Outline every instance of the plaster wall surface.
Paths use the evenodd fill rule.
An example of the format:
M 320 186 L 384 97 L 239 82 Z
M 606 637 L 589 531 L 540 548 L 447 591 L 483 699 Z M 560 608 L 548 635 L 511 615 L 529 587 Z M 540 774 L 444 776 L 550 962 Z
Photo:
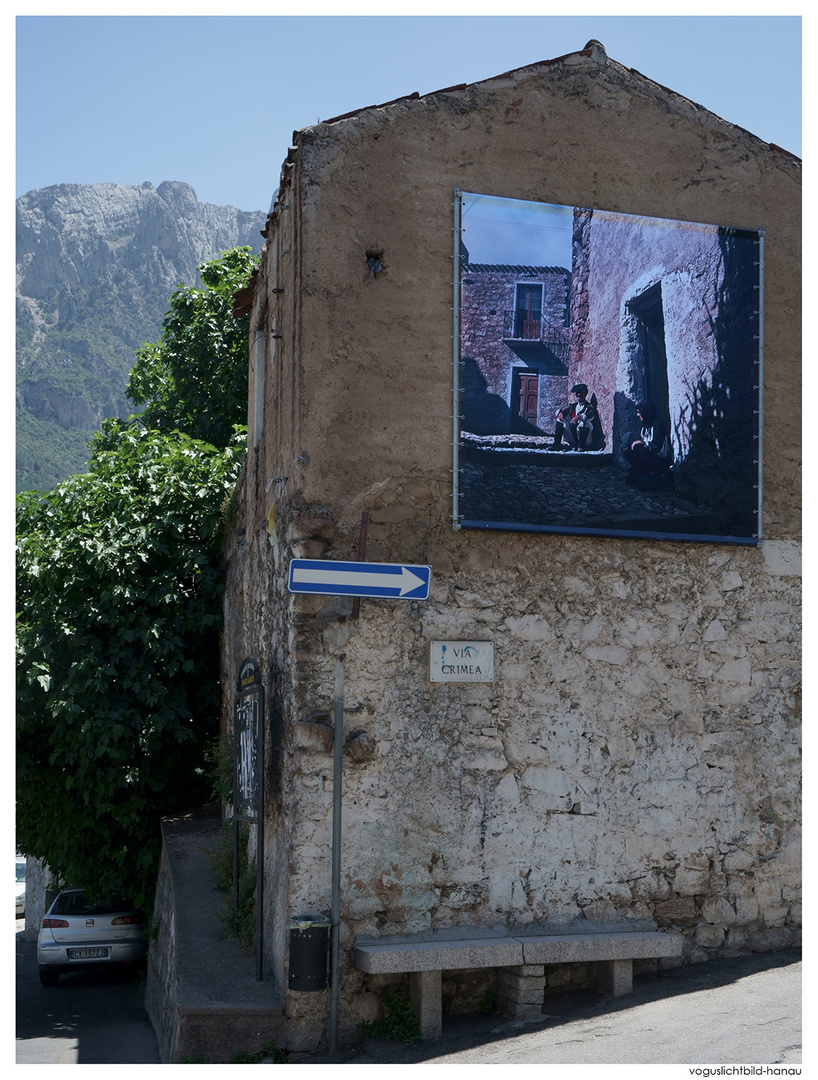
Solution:
M 240 535 L 229 546 L 225 685 L 233 686 L 235 657 L 252 655 L 262 664 L 270 706 L 268 764 L 269 964 L 286 975 L 289 916 L 329 911 L 332 790 L 332 709 L 337 657 L 344 654 L 345 753 L 342 864 L 342 1037 L 377 1008 L 378 979 L 349 969 L 345 953 L 356 936 L 593 923 L 672 927 L 686 934 L 686 960 L 793 944 L 800 926 L 798 329 L 800 168 L 795 160 L 592 50 L 476 85 L 372 109 L 300 132 L 287 162 L 256 290 L 253 321 L 267 331 L 263 436 L 251 450 L 238 490 Z M 765 421 L 772 438 L 764 456 L 764 543 L 759 548 L 451 529 L 452 405 L 452 206 L 454 189 L 766 230 Z M 363 511 L 369 515 L 367 559 L 432 565 L 430 601 L 362 601 L 360 619 L 344 622 L 350 601 L 286 594 L 289 558 L 355 559 Z M 491 684 L 437 684 L 428 679 L 428 642 L 435 639 L 494 641 L 496 674 Z M 294 1046 L 321 1039 L 322 995 L 288 994 L 285 1003 Z

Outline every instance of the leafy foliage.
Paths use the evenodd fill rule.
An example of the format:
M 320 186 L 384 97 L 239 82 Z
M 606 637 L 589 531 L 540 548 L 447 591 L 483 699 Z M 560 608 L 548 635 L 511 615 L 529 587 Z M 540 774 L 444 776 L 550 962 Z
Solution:
M 274 1064 L 286 1064 L 290 1062 L 290 1058 L 288 1053 L 278 1048 L 274 1040 L 270 1040 L 264 1044 L 260 1050 L 253 1054 L 246 1052 L 239 1052 L 232 1057 L 230 1064 L 250 1063 L 261 1063 L 269 1059 Z
M 226 823 L 217 844 L 206 853 L 210 867 L 216 876 L 219 885 L 227 894 L 225 911 L 219 916 L 227 934 L 234 936 L 250 951 L 255 950 L 257 929 L 256 890 L 257 886 L 256 860 L 248 857 L 249 826 L 243 822 L 238 825 L 238 893 L 236 907 L 236 921 L 233 916 L 234 895 L 233 890 L 233 820 Z
M 158 343 L 145 345 L 140 349 L 126 389 L 129 399 L 145 408 L 140 417 L 146 425 L 161 431 L 178 430 L 217 446 L 227 446 L 234 425 L 246 423 L 247 391 L 247 351 L 248 317 L 232 318 L 233 294 L 245 285 L 258 260 L 249 247 L 239 247 L 223 254 L 221 258 L 200 266 L 199 271 L 204 288 L 178 287 L 172 296 L 169 311 L 164 319 L 162 339 Z
M 244 448 L 236 444 L 222 452 L 180 433 L 162 435 L 110 420 L 97 440 L 89 473 L 70 478 L 51 493 L 18 495 L 18 842 L 22 850 L 42 858 L 62 879 L 105 891 L 126 886 L 136 902 L 148 906 L 159 846 L 158 820 L 198 796 L 197 770 L 203 766 L 204 737 L 212 732 L 218 717 L 218 634 L 221 622 L 220 507 L 240 468 Z
M 247 366 L 247 320 L 232 319 L 231 293 L 244 285 L 255 261 L 246 248 L 199 267 L 206 290 L 176 290 L 162 343 L 150 347 L 136 379 L 146 412 L 127 421 L 108 419 L 93 439 L 89 473 L 73 476 L 48 493 L 28 492 L 18 496 L 17 791 L 17 849 L 42 859 L 60 879 L 100 892 L 126 891 L 137 905 L 150 908 L 160 846 L 159 819 L 209 795 L 204 779 L 207 747 L 213 743 L 219 708 L 218 650 L 223 582 L 220 555 L 223 515 L 244 457 L 244 438 L 232 419 L 245 417 L 239 368 Z
M 212 797 L 218 800 L 220 804 L 232 805 L 233 799 L 234 739 L 231 733 L 223 733 L 203 750 L 207 767 L 207 778 L 210 785 Z M 229 527 L 229 523 L 223 513 L 224 524 Z
M 419 1021 L 410 1001 L 394 987 L 388 987 L 383 995 L 384 1016 L 377 1020 L 360 1022 L 355 1035 L 356 1041 L 362 1041 L 368 1038 L 385 1038 L 392 1041 L 399 1041 L 412 1045 L 421 1041 Z

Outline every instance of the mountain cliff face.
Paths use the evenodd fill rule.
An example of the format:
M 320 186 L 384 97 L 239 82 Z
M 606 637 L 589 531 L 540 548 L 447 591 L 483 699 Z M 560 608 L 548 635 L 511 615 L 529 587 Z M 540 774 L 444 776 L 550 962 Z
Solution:
M 149 182 L 139 186 L 63 184 L 30 192 L 17 200 L 17 489 L 50 489 L 69 474 L 86 469 L 89 439 L 107 416 L 127 416 L 132 410 L 123 393 L 139 346 L 159 339 L 171 292 L 178 284 L 197 285 L 197 266 L 236 246 L 247 245 L 259 252 L 267 213 L 199 203 L 191 186 L 181 182 L 164 182 L 155 188 Z

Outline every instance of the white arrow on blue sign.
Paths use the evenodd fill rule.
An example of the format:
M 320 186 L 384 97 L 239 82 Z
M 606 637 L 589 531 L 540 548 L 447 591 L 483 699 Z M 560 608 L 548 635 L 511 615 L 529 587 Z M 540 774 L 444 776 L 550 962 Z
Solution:
M 296 594 L 342 595 L 360 597 L 425 600 L 429 597 L 431 566 L 299 559 L 293 559 L 290 563 L 288 591 Z

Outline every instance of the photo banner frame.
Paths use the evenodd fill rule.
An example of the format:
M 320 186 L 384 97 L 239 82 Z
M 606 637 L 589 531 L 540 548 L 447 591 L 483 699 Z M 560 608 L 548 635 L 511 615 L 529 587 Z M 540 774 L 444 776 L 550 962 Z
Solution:
M 454 378 L 454 527 L 756 545 L 761 539 L 763 312 L 763 231 L 635 215 L 456 191 L 455 195 Z

